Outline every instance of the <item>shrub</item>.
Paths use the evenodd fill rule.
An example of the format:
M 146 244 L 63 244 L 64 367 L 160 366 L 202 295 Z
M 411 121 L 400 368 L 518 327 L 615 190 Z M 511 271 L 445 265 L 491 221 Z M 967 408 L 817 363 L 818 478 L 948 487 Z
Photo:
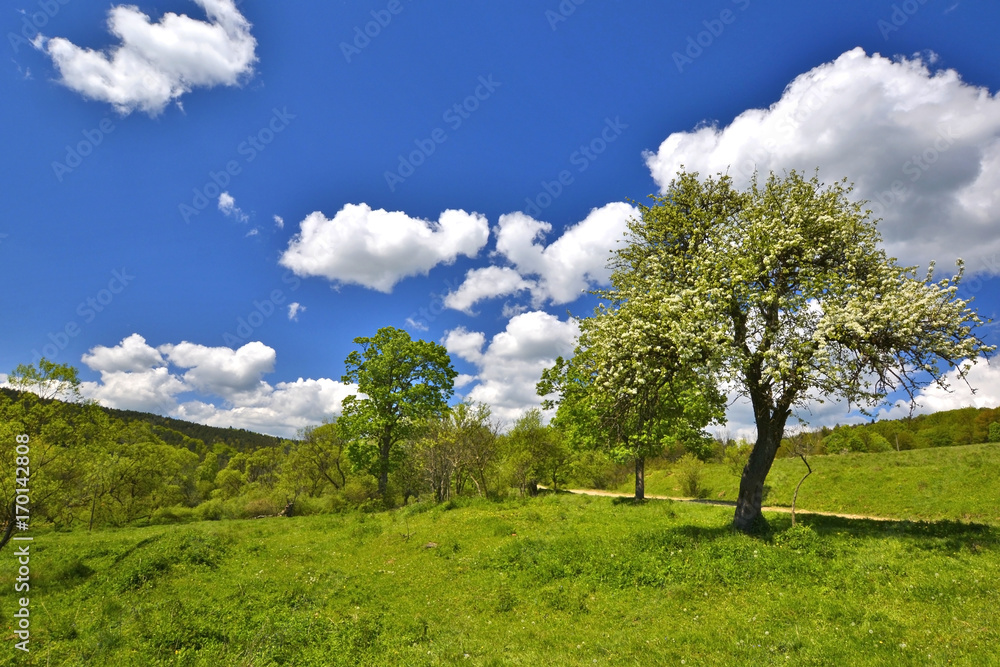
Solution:
M 752 450 L 752 446 L 744 443 L 728 447 L 725 451 L 724 457 L 724 461 L 732 474 L 740 478 Z
M 694 455 L 689 453 L 680 459 L 675 465 L 675 469 L 681 484 L 681 488 L 684 495 L 690 497 L 699 498 L 707 496 L 707 489 L 702 487 L 702 478 L 704 470 L 704 463 Z
M 153 512 L 149 522 L 152 525 L 179 523 L 185 523 L 193 521 L 197 519 L 195 509 L 182 506 L 160 508 Z
M 891 451 L 893 448 L 887 439 L 878 433 L 870 433 L 868 439 L 868 451 L 872 453 L 884 452 Z
M 996 422 L 992 422 L 989 426 L 989 442 L 1000 442 L 1000 423 Z
M 214 521 L 223 519 L 225 515 L 224 508 L 224 503 L 218 499 L 213 499 L 204 502 L 197 506 L 194 511 L 196 516 L 203 521 Z

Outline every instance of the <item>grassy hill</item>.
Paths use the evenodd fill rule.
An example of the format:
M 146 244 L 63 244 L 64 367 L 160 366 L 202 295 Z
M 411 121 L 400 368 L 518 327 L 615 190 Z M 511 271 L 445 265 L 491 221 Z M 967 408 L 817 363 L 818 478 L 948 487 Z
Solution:
M 950 519 L 1000 524 L 1000 474 L 1000 443 L 866 454 L 808 456 L 813 472 L 802 485 L 797 502 L 797 508 L 918 520 Z M 769 505 L 790 506 L 795 487 L 806 472 L 806 467 L 798 457 L 775 460 L 767 481 L 770 490 L 765 501 Z M 704 498 L 735 501 L 739 485 L 739 476 L 725 464 L 705 464 L 702 483 Z M 683 496 L 680 475 L 676 466 L 647 472 L 646 493 L 673 496 Z M 628 491 L 634 488 L 625 483 L 618 490 Z
M 389 513 L 271 519 L 125 529 L 117 531 L 37 534 L 32 547 L 32 653 L 14 655 L 10 614 L 0 664 L 73 665 L 533 665 L 979 665 L 1000 663 L 1000 630 L 994 622 L 1000 576 L 1000 532 L 978 525 L 889 523 L 810 517 L 790 531 L 787 516 L 770 516 L 775 533 L 763 540 L 731 533 L 729 509 L 658 501 L 641 505 L 559 494 L 521 502 L 422 504 Z M 6 585 L 0 591 L 3 609 L 14 609 L 15 593 Z

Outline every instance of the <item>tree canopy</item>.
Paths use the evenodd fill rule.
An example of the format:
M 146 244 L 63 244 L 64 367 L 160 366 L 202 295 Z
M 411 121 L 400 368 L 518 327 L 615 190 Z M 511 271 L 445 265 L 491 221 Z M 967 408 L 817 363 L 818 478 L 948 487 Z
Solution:
M 442 415 L 447 409 L 447 402 L 453 393 L 453 382 L 458 373 L 452 368 L 448 352 L 439 344 L 421 340 L 413 341 L 406 331 L 386 326 L 371 337 L 358 337 L 353 340 L 363 349 L 351 352 L 345 361 L 347 371 L 341 381 L 358 384 L 359 394 L 345 398 L 338 424 L 349 438 L 348 455 L 358 468 L 366 470 L 377 478 L 379 493 L 384 497 L 389 473 L 394 463 L 393 455 L 399 443 L 415 436 L 425 420 Z

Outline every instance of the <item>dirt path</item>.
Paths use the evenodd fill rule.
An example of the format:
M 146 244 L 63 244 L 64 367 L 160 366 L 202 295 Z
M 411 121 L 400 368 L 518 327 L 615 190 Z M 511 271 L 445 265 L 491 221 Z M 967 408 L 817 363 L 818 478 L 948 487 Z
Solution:
M 796 515 L 817 515 L 851 519 L 863 519 L 888 522 L 897 521 L 904 521 L 904 519 L 868 515 L 848 514 L 811 510 L 807 510 L 796 508 Z M 645 499 L 663 500 L 733 507 L 737 504 L 732 501 L 724 501 L 656 495 L 646 494 Z M 581 489 L 563 489 L 570 493 L 585 495 L 630 498 L 635 494 L 599 490 Z M 764 506 L 760 510 L 774 512 L 791 513 L 791 507 L 771 506 Z

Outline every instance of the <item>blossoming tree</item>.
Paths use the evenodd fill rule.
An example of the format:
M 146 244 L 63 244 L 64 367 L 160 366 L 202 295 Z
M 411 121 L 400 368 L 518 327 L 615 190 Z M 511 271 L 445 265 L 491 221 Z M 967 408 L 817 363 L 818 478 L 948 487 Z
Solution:
M 760 519 L 763 488 L 793 409 L 815 399 L 839 397 L 864 410 L 873 408 L 900 389 L 913 399 L 920 388 L 932 383 L 948 388 L 947 372 L 964 381 L 970 364 L 994 351 L 977 332 L 984 321 L 956 291 L 963 273 L 961 261 L 956 276 L 935 282 L 932 264 L 925 277 L 918 278 L 915 267 L 901 267 L 883 250 L 876 224 L 862 203 L 852 201 L 846 180 L 828 186 L 793 171 L 782 178 L 771 173 L 763 184 L 755 177 L 746 191 L 737 190 L 728 176 L 700 179 L 697 173 L 681 172 L 652 206 L 640 206 L 640 217 L 630 223 L 629 242 L 614 254 L 612 288 L 603 294 L 611 299 L 621 321 L 619 329 L 594 327 L 594 336 L 602 341 L 591 350 L 615 349 L 615 353 L 595 352 L 597 383 L 617 382 L 618 392 L 641 392 L 648 380 L 643 373 L 618 372 L 618 357 L 642 358 L 651 347 L 677 351 L 660 368 L 665 376 L 675 377 L 692 369 L 710 374 L 717 387 L 750 399 L 756 425 L 757 437 L 741 478 L 733 526 L 749 533 Z

